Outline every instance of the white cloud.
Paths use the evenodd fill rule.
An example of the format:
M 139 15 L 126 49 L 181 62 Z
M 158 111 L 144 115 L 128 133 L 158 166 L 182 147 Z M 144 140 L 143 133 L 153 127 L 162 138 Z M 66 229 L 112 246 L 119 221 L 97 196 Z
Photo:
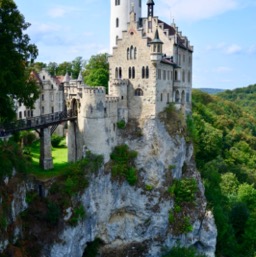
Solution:
M 70 6 L 57 6 L 55 7 L 54 7 L 48 10 L 48 15 L 53 18 L 65 17 L 64 16 L 71 13 L 75 11 L 78 11 L 78 9 Z
M 227 73 L 233 70 L 229 67 L 224 66 L 220 66 L 216 68 L 215 71 L 219 73 Z
M 237 44 L 229 44 L 222 42 L 216 45 L 208 45 L 206 48 L 207 51 L 210 51 L 219 50 L 226 54 L 230 55 L 235 54 L 241 53 L 243 51 L 242 47 Z
M 228 54 L 236 54 L 241 52 L 242 50 L 242 49 L 239 45 L 235 44 L 231 44 L 233 45 L 229 45 L 225 50 L 225 53 Z
M 200 20 L 207 19 L 234 9 L 238 8 L 239 4 L 239 0 L 211 0 L 210 2 L 205 0 L 162 0 L 163 5 L 159 5 L 159 8 L 161 8 L 160 13 L 166 17 L 170 17 L 171 14 L 175 19 L 181 20 L 194 21 Z

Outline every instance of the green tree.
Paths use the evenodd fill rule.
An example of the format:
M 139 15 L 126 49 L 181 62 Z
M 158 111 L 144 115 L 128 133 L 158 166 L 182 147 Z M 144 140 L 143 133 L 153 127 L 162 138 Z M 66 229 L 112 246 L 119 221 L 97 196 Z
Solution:
M 37 48 L 34 44 L 30 44 L 30 39 L 28 35 L 23 32 L 31 25 L 25 22 L 25 18 L 18 10 L 16 5 L 13 0 L 0 0 L 0 68 L 0 121 L 13 118 L 15 117 L 14 102 L 15 100 L 23 102 L 28 107 L 32 108 L 35 101 L 39 95 L 38 88 L 34 80 L 30 75 L 29 71 L 27 68 L 29 63 L 33 62 L 37 56 L 38 52 Z
M 50 62 L 47 66 L 47 71 L 53 76 L 55 76 L 57 74 L 58 64 L 55 62 Z
M 77 79 L 79 75 L 79 74 L 82 69 L 84 65 L 84 61 L 83 61 L 82 57 L 76 57 L 72 62 L 72 75 L 73 79 Z
M 72 63 L 70 62 L 66 62 L 66 61 L 58 65 L 57 69 L 57 73 L 54 75 L 60 75 L 64 76 L 67 72 L 70 76 L 72 73 Z
M 85 83 L 90 86 L 103 86 L 107 88 L 108 87 L 109 71 L 108 56 L 105 52 L 104 54 L 100 54 L 92 56 L 89 61 L 85 66 L 85 70 L 83 71 L 83 75 Z

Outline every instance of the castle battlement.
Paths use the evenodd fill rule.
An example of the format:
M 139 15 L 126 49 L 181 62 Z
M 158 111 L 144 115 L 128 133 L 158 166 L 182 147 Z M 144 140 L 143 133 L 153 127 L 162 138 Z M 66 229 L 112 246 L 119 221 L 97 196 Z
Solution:
M 84 89 L 84 93 L 97 94 L 105 94 L 105 88 L 103 87 L 85 87 Z
M 106 103 L 108 103 L 119 102 L 120 100 L 120 98 L 119 97 L 107 96 L 106 97 Z

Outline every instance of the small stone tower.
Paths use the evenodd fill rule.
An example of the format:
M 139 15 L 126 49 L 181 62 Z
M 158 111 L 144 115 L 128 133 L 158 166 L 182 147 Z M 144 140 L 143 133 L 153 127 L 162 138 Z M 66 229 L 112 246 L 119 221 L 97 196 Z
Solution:
M 136 21 L 138 21 L 141 17 L 141 0 L 110 0 L 111 2 L 110 24 L 110 54 L 112 54 L 112 48 L 116 46 L 117 44 L 117 40 L 121 38 L 122 38 L 122 31 L 128 30 L 127 29 L 127 24 L 130 20 L 130 12 L 133 11 L 136 15 Z

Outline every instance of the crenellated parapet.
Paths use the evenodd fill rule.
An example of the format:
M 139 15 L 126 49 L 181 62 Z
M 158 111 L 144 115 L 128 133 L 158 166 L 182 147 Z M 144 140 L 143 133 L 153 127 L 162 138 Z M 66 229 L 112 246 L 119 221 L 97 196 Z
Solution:
M 118 97 L 106 96 L 106 103 L 118 103 L 120 100 L 120 98 Z

